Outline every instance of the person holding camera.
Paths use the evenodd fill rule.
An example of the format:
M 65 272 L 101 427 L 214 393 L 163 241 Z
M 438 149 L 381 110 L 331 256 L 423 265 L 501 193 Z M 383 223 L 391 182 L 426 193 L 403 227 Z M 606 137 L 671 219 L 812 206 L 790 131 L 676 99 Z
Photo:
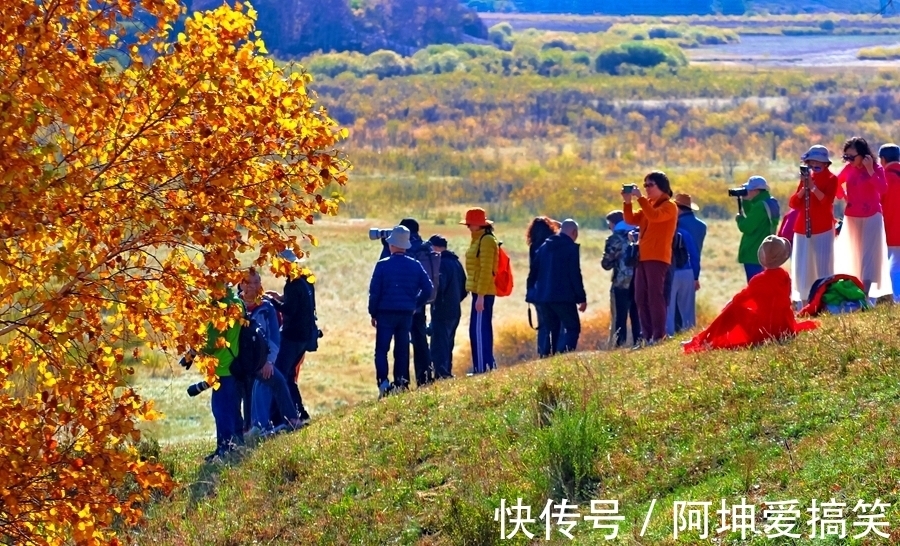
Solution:
M 417 388 L 424 386 L 434 381 L 435 370 L 433 370 L 427 331 L 426 305 L 424 304 L 414 313 L 410 334 L 410 339 L 413 349 L 413 361 Z M 406 251 L 407 255 L 419 261 L 435 288 L 439 288 L 440 262 L 440 253 L 435 252 L 431 244 L 423 240 L 419 232 L 419 223 L 413 218 L 409 217 L 401 220 L 398 224 L 408 229 L 410 233 L 409 241 L 410 245 Z M 384 259 L 390 255 L 389 245 L 386 241 L 387 233 L 380 232 L 383 248 L 380 259 Z M 433 303 L 436 296 L 436 289 L 429 296 L 426 303 Z
M 538 319 L 537 338 L 537 352 L 540 358 L 544 358 L 553 355 L 560 336 L 560 326 L 558 322 L 552 325 L 545 304 L 537 303 L 535 299 L 535 286 L 536 278 L 532 273 L 536 263 L 536 255 L 538 250 L 549 237 L 556 234 L 559 230 L 560 222 L 547 217 L 539 216 L 532 219 L 526 231 L 526 242 L 529 248 L 529 274 L 526 281 L 526 303 L 534 305 Z
M 310 415 L 304 406 L 297 382 L 297 367 L 311 344 L 316 343 L 319 337 L 319 331 L 316 325 L 314 288 L 305 274 L 294 278 L 286 279 L 283 295 L 279 297 L 268 297 L 269 301 L 282 316 L 282 322 L 280 330 L 281 342 L 274 365 L 286 380 L 292 401 L 298 410 L 299 421 L 290 424 L 296 428 L 307 425 L 310 420 Z M 272 410 L 272 425 L 289 424 L 282 412 Z M 281 252 L 281 257 L 292 263 L 303 261 L 290 249 Z
M 883 218 L 882 199 L 888 188 L 883 168 L 875 162 L 874 156 L 866 140 L 861 137 L 853 137 L 845 142 L 842 159 L 847 163 L 838 176 L 837 199 L 844 199 L 846 203 L 842 229 L 835 246 L 835 273 L 852 275 L 861 281 L 868 297 L 875 298 L 892 293 Z
M 262 278 L 252 266 L 245 275 L 239 287 L 240 296 L 250 317 L 255 320 L 267 340 L 268 354 L 264 365 L 253 380 L 251 402 L 251 425 L 261 432 L 270 430 L 273 398 L 276 404 L 276 412 L 293 428 L 299 428 L 302 424 L 296 407 L 291 396 L 287 379 L 275 365 L 280 350 L 281 340 L 280 327 L 276 309 L 270 300 L 263 297 Z
M 748 283 L 752 277 L 762 272 L 765 268 L 759 263 L 758 252 L 759 248 L 765 238 L 776 233 L 781 219 L 778 203 L 770 194 L 767 181 L 762 176 L 751 176 L 745 184 L 739 188 L 729 189 L 729 194 L 738 199 L 739 211 L 736 217 L 737 226 L 742 235 L 739 245 L 738 256 L 738 262 L 743 265 Z
M 820 145 L 813 145 L 801 158 L 804 164 L 800 170 L 800 179 L 797 189 L 790 199 L 789 206 L 798 213 L 791 232 L 793 256 L 791 267 L 792 289 L 792 302 L 806 302 L 810 289 L 816 280 L 832 276 L 834 272 L 834 200 L 837 192 L 838 178 L 829 169 L 831 163 L 827 147 Z
M 217 362 L 215 372 L 218 379 L 219 387 L 213 390 L 211 397 L 211 408 L 216 428 L 216 450 L 205 458 L 207 463 L 225 455 L 237 446 L 243 444 L 243 421 L 240 409 L 241 402 L 236 379 L 231 375 L 230 367 L 236 356 L 241 327 L 241 319 L 236 319 L 224 330 L 219 330 L 211 322 L 207 327 L 207 341 L 201 353 L 214 357 Z M 239 308 L 239 317 L 245 315 L 242 301 L 236 297 L 230 285 L 225 290 L 225 295 L 214 303 Z M 211 387 L 206 381 L 191 386 L 188 390 L 189 395 L 194 396 Z M 180 364 L 186 369 L 190 368 L 193 358 L 184 357 Z M 219 338 L 224 338 L 225 343 L 219 344 Z M 188 356 L 193 355 L 193 350 Z
M 376 376 L 380 399 L 393 392 L 407 390 L 409 383 L 409 366 L 410 332 L 415 312 L 426 304 L 434 286 L 421 264 L 405 253 L 410 247 L 410 229 L 399 225 L 394 227 L 390 236 L 385 239 L 391 255 L 378 261 L 374 269 L 369 289 L 368 309 L 372 325 L 376 330 L 375 360 Z M 394 345 L 394 384 L 388 380 L 388 353 L 392 340 Z
M 890 143 L 882 146 L 879 150 L 879 157 L 881 164 L 885 171 L 885 175 L 888 188 L 882 199 L 882 207 L 884 218 L 886 241 L 890 266 L 889 267 L 894 301 L 900 304 L 900 146 Z
M 624 220 L 629 224 L 639 226 L 639 255 L 635 275 L 635 293 L 644 344 L 652 345 L 666 338 L 667 303 L 665 295 L 666 278 L 672 261 L 672 245 L 677 225 L 677 208 L 672 199 L 673 194 L 669 179 L 663 172 L 654 171 L 645 176 L 643 185 L 647 193 L 647 197 L 643 196 L 636 185 L 624 186 L 621 194 L 624 201 Z M 640 211 L 633 211 L 633 201 L 636 197 Z

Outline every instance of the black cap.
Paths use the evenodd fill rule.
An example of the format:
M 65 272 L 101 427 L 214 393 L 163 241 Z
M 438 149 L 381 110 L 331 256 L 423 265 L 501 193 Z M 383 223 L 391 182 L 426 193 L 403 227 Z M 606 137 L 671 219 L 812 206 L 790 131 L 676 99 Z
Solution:
M 438 234 L 435 234 L 430 237 L 428 241 L 434 246 L 443 248 L 447 248 L 448 244 L 447 239 Z
M 419 225 L 417 221 L 413 218 L 403 218 L 399 223 L 399 225 L 406 227 L 410 232 L 414 234 L 418 234 L 419 230 Z

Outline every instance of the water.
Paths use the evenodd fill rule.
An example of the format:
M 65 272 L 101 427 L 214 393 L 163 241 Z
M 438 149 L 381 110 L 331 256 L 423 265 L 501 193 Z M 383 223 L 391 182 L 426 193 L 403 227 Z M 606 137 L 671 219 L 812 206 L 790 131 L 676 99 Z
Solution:
M 861 35 L 833 36 L 816 35 L 812 36 L 742 36 L 741 43 L 704 47 L 686 51 L 693 63 L 718 62 L 749 64 L 760 66 L 796 66 L 805 67 L 828 66 L 898 66 L 897 61 L 861 61 L 855 57 L 860 49 L 881 46 L 900 46 L 900 35 Z

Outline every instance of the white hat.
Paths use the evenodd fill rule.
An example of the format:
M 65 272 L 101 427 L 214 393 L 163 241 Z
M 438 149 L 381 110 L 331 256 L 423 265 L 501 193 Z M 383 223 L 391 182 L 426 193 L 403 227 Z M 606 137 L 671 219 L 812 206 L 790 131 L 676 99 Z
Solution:
M 769 188 L 766 179 L 761 176 L 751 176 L 748 180 L 743 186 L 746 190 L 750 191 L 755 190 L 768 190 Z
M 388 245 L 403 249 L 405 250 L 411 248 L 410 237 L 410 231 L 407 227 L 398 225 L 394 227 L 390 235 L 386 240 Z

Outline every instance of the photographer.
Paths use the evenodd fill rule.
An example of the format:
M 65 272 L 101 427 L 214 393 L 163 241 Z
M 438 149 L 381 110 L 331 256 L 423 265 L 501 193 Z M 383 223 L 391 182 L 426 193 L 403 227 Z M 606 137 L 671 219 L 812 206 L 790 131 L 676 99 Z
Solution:
M 837 199 L 845 199 L 846 203 L 843 227 L 835 246 L 835 273 L 852 275 L 860 280 L 868 297 L 875 298 L 891 293 L 889 268 L 881 199 L 888 189 L 883 168 L 876 163 L 868 143 L 862 137 L 854 137 L 845 142 L 843 149 L 843 160 L 847 163 L 838 176 Z
M 262 280 L 255 268 L 249 268 L 240 285 L 240 294 L 249 316 L 255 320 L 265 335 L 268 346 L 268 354 L 265 364 L 256 377 L 252 386 L 252 397 L 251 424 L 260 431 L 268 430 L 270 424 L 273 398 L 277 404 L 278 415 L 285 419 L 292 428 L 298 428 L 301 424 L 298 411 L 292 400 L 286 377 L 274 365 L 280 352 L 281 338 L 276 310 L 271 301 L 263 298 Z
M 639 226 L 639 255 L 635 275 L 635 293 L 644 344 L 651 345 L 664 339 L 666 335 L 667 303 L 665 296 L 666 277 L 672 261 L 672 245 L 677 223 L 677 208 L 672 199 L 673 194 L 668 176 L 659 171 L 654 171 L 645 176 L 643 185 L 647 192 L 647 197 L 643 197 L 636 185 L 624 187 L 621 195 L 624 201 L 624 220 L 629 224 Z M 635 197 L 641 210 L 634 213 L 632 201 Z
M 207 342 L 202 352 L 207 355 L 213 356 L 217 361 L 215 372 L 218 378 L 219 387 L 213 390 L 211 397 L 211 408 L 215 422 L 217 443 L 215 451 L 205 458 L 206 462 L 211 462 L 233 450 L 238 445 L 243 444 L 243 422 L 240 411 L 240 400 L 237 383 L 230 370 L 231 365 L 235 358 L 234 350 L 238 345 L 242 321 L 235 319 L 225 331 L 217 330 L 211 322 L 207 327 Z M 226 290 L 225 296 L 215 303 L 223 303 L 230 308 L 234 306 L 240 309 L 239 316 L 243 316 L 244 309 L 241 300 L 235 296 L 230 285 Z M 192 397 L 211 386 L 204 381 L 190 387 L 188 392 Z M 187 369 L 191 367 L 193 351 L 181 361 L 181 365 Z M 219 347 L 219 338 L 224 338 L 225 344 Z
M 816 280 L 832 276 L 834 272 L 834 244 L 835 240 L 833 207 L 838 184 L 837 177 L 828 169 L 831 164 L 827 147 L 815 145 L 800 157 L 807 169 L 802 169 L 799 183 L 796 192 L 790 197 L 789 206 L 798 213 L 791 233 L 793 252 L 791 270 L 793 302 L 805 302 L 812 286 Z
M 281 345 L 274 365 L 287 381 L 293 404 L 298 408 L 299 420 L 294 426 L 304 426 L 310 422 L 310 416 L 303 404 L 296 378 L 296 370 L 309 345 L 318 339 L 318 330 L 315 323 L 315 310 L 314 289 L 306 276 L 302 275 L 295 278 L 287 278 L 282 297 L 269 299 L 276 309 L 281 312 L 283 319 L 281 327 Z M 301 261 L 293 251 L 286 250 L 281 253 L 281 257 L 292 263 Z M 287 424 L 280 412 L 273 412 L 272 424 Z
M 770 195 L 767 181 L 762 176 L 751 176 L 745 184 L 739 188 L 729 190 L 729 194 L 738 198 L 740 212 L 736 217 L 737 226 L 742 235 L 739 246 L 738 261 L 744 266 L 747 281 L 764 270 L 759 261 L 758 250 L 765 238 L 776 233 L 781 217 L 777 201 Z

